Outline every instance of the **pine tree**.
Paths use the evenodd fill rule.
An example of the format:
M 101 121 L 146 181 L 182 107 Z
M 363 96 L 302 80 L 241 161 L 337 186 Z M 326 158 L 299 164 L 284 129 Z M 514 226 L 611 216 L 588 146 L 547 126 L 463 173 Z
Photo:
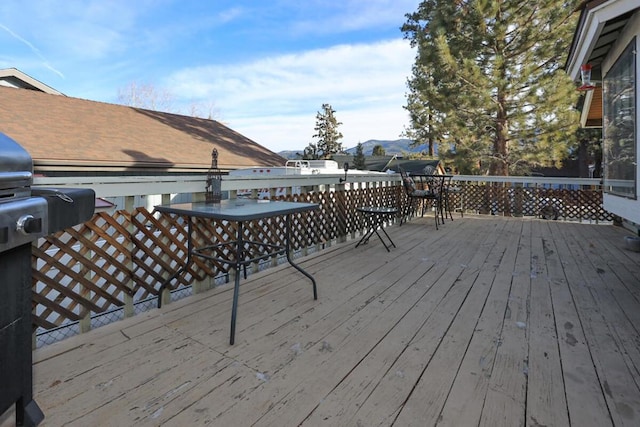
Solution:
M 310 143 L 304 150 L 302 159 L 307 160 L 316 160 L 320 158 L 320 156 L 317 144 L 314 143 Z
M 372 155 L 375 156 L 385 156 L 386 154 L 386 152 L 383 146 L 379 144 L 378 144 L 374 146 L 372 150 Z
M 533 3 L 513 0 L 424 0 L 417 11 L 407 15 L 407 21 L 402 29 L 417 53 L 412 75 L 408 83 L 407 108 L 411 119 L 411 128 L 405 132 L 418 143 L 438 143 L 444 147 L 454 147 L 446 156 L 461 160 L 458 169 L 471 168 L 476 172 L 487 172 L 494 175 L 524 174 L 530 167 L 557 165 L 568 155 L 569 141 L 574 139 L 577 120 L 573 107 L 577 96 L 575 86 L 562 67 L 575 25 L 570 13 L 578 0 L 543 0 Z
M 342 144 L 338 141 L 344 136 L 338 131 L 338 127 L 343 123 L 336 121 L 335 112 L 330 104 L 322 104 L 322 112 L 318 112 L 316 118 L 316 125 L 314 129 L 316 132 L 312 138 L 317 138 L 317 142 L 308 144 L 310 145 L 304 150 L 317 153 L 318 158 L 329 159 L 331 155 L 342 151 Z
M 353 157 L 353 165 L 354 169 L 360 170 L 364 170 L 366 169 L 365 158 L 363 150 L 363 145 L 360 141 L 356 147 L 356 151 Z

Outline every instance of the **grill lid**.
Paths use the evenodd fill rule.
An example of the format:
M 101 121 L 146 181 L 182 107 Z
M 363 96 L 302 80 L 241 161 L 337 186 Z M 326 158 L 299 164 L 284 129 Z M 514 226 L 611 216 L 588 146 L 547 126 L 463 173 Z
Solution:
M 0 196 L 9 197 L 12 195 L 12 190 L 17 190 L 12 196 L 30 196 L 29 187 L 31 186 L 33 178 L 33 162 L 31 157 L 27 151 L 15 141 L 4 134 L 0 132 Z

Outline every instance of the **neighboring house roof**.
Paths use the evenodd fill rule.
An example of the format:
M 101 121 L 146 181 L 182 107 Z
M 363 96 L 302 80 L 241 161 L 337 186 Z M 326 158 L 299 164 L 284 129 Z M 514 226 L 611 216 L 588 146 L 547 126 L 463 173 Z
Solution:
M 117 206 L 116 204 L 109 201 L 103 198 L 96 198 L 95 201 L 95 211 L 105 211 L 116 208 Z
M 34 90 L 56 95 L 63 95 L 62 93 L 31 77 L 15 68 L 10 68 L 6 69 L 0 69 L 0 86 L 4 86 Z
M 218 149 L 218 167 L 225 170 L 256 166 L 282 166 L 287 160 L 217 121 L 49 94 L 32 90 L 18 89 L 0 86 L 0 130 L 24 147 L 32 157 L 35 171 L 42 174 L 52 174 L 64 171 L 123 172 L 196 172 L 209 170 L 211 163 L 212 148 Z
M 374 171 L 382 171 L 393 170 L 397 172 L 399 166 L 403 168 L 406 171 L 414 173 L 420 173 L 424 171 L 425 167 L 430 166 L 438 170 L 439 173 L 445 173 L 439 160 L 435 159 L 405 159 L 394 156 L 365 156 L 365 166 L 367 170 Z M 352 168 L 353 162 L 353 155 L 336 154 L 331 157 L 340 165 L 341 165 L 345 162 L 349 163 Z

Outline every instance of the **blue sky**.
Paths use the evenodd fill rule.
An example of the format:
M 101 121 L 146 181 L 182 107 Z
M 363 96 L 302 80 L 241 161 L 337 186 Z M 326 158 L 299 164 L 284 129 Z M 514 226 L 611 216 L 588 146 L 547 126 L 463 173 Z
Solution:
M 1 0 L 0 9 L 0 68 L 14 67 L 69 96 L 112 103 L 118 102 L 118 93 L 134 84 L 152 85 L 157 91 L 171 94 L 171 111 L 188 115 L 195 108 L 200 116 L 212 115 L 235 130 L 274 151 L 304 149 L 313 139 L 316 114 L 324 103 L 331 104 L 341 125 L 343 147 L 348 148 L 370 139 L 398 139 L 409 122 L 404 109 L 406 86 L 415 55 L 399 28 L 406 20 L 404 15 L 417 9 L 420 0 L 94 0 Z

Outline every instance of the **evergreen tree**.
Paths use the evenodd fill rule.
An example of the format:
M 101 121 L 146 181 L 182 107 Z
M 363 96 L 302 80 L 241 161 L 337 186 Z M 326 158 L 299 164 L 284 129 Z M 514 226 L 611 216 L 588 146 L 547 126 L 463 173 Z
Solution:
M 338 131 L 338 127 L 343 123 L 337 121 L 334 111 L 330 104 L 322 104 L 322 112 L 318 112 L 316 118 L 316 125 L 314 129 L 317 132 L 312 136 L 317 139 L 317 143 L 310 143 L 305 150 L 305 159 L 308 151 L 316 154 L 318 159 L 329 159 L 331 155 L 342 151 L 342 144 L 338 141 L 344 136 Z
M 385 156 L 386 154 L 385 150 L 383 146 L 379 144 L 378 144 L 373 147 L 372 154 L 374 156 Z
M 602 177 L 602 147 L 601 143 L 602 135 L 602 128 L 579 128 L 576 135 L 577 139 L 577 145 L 574 151 L 574 157 L 578 160 L 579 176 L 583 178 L 598 177 Z
M 411 123 L 411 127 L 405 130 L 404 135 L 413 141 L 412 146 L 427 145 L 429 157 L 434 155 L 434 142 L 438 129 L 434 127 L 437 116 L 433 116 L 439 109 L 433 104 L 437 98 L 432 97 L 433 83 L 432 74 L 422 66 L 416 63 L 413 68 L 413 77 L 408 82 L 409 91 L 407 95 L 407 104 L 405 108 L 409 113 Z
M 461 159 L 459 169 L 473 168 L 475 172 L 487 172 L 493 175 L 520 174 L 535 166 L 558 165 L 568 155 L 569 141 L 574 138 L 577 121 L 573 107 L 577 96 L 575 86 L 562 68 L 575 26 L 572 11 L 578 0 L 543 0 L 529 4 L 518 0 L 423 0 L 416 12 L 406 15 L 407 21 L 402 28 L 405 36 L 417 50 L 416 60 L 408 83 L 407 108 L 411 119 L 411 128 L 405 131 L 417 144 L 438 142 L 442 147 L 454 147 L 446 155 L 453 159 Z
M 320 159 L 320 154 L 318 149 L 318 145 L 314 143 L 310 143 L 304 150 L 303 155 L 303 159 L 306 160 L 315 160 Z
M 354 169 L 360 170 L 364 170 L 366 169 L 365 158 L 363 150 L 363 145 L 360 141 L 356 147 L 356 151 L 353 157 L 353 165 Z

